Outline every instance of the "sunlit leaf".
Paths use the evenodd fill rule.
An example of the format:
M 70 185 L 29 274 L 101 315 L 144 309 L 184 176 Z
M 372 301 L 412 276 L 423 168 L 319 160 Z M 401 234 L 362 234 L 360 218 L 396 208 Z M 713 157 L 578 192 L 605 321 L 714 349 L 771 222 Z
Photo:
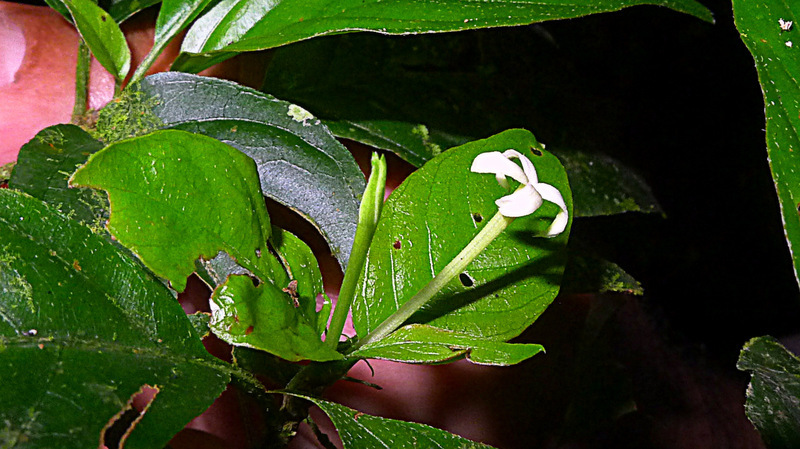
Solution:
M 118 142 L 93 155 L 86 164 L 73 175 L 70 184 L 106 190 L 109 194 L 111 214 L 107 229 L 123 244 L 135 253 L 157 274 L 169 280 L 176 290 L 182 291 L 188 276 L 195 270 L 194 261 L 200 257 L 210 259 L 223 249 L 236 259 L 238 263 L 267 280 L 271 271 L 266 261 L 269 257 L 266 241 L 271 231 L 265 204 L 259 190 L 255 165 L 250 158 L 233 148 L 211 138 L 176 130 L 163 130 L 144 136 Z
M 755 425 L 769 449 L 791 449 L 800 446 L 800 406 L 797 401 L 800 396 L 800 359 L 790 352 L 772 337 L 759 337 L 751 340 L 742 349 L 737 366 L 740 370 L 751 372 L 752 377 L 747 391 L 746 412 L 748 417 Z
M 560 189 L 569 207 L 571 201 L 566 173 L 556 157 L 541 150 L 533 135 L 524 130 L 510 130 L 487 139 L 473 142 L 450 150 L 433 159 L 412 175 L 392 193 L 384 208 L 368 255 L 367 266 L 354 302 L 353 319 L 357 334 L 363 337 L 424 286 L 471 241 L 481 228 L 497 211 L 495 200 L 507 194 L 492 176 L 470 172 L 471 161 L 480 153 L 513 148 L 529 156 L 537 168 L 539 179 Z M 559 208 L 547 202 L 535 214 L 517 219 L 455 279 L 434 297 L 431 304 L 412 317 L 411 321 L 484 338 L 505 341 L 519 334 L 541 314 L 557 294 L 564 266 L 568 231 L 552 239 L 542 237 Z
M 266 282 L 256 286 L 248 276 L 235 275 L 229 277 L 226 283 L 216 289 L 212 297 L 212 311 L 211 328 L 217 336 L 232 344 L 264 350 L 290 361 L 311 360 L 326 361 L 343 359 L 342 355 L 322 342 L 316 324 L 297 310 L 299 304 L 294 304 L 292 298 L 272 283 Z
M 662 5 L 711 21 L 711 12 L 692 0 L 585 0 L 566 2 L 559 0 L 538 1 L 532 0 L 498 0 L 493 2 L 449 0 L 442 0 L 434 3 L 402 0 L 341 0 L 334 2 L 327 0 L 285 0 L 267 3 L 256 0 L 224 0 L 192 27 L 182 48 L 183 57 L 176 62 L 175 69 L 196 72 L 239 52 L 271 48 L 314 37 L 353 31 L 371 31 L 384 34 L 409 34 L 457 31 L 493 27 L 524 25 L 549 20 L 579 17 L 584 15 L 617 10 L 630 6 L 642 4 Z
M 800 5 L 795 2 L 772 0 L 756 2 L 733 0 L 735 23 L 745 44 L 753 55 L 764 95 L 766 119 L 766 138 L 768 157 L 782 212 L 785 233 L 794 262 L 795 275 L 800 284 L 800 260 L 800 173 L 797 169 L 800 165 L 800 114 L 800 47 L 800 28 L 797 21 L 800 17 Z
M 146 78 L 141 84 L 141 91 L 149 98 L 155 97 L 159 103 L 151 111 L 168 126 L 211 136 L 240 150 L 255 160 L 263 194 L 296 211 L 318 228 L 342 266 L 346 266 L 355 233 L 359 201 L 365 185 L 364 177 L 349 151 L 335 139 L 320 121 L 301 108 L 275 98 L 227 81 L 178 73 L 163 73 Z
M 124 36 L 115 20 L 105 11 L 90 0 L 62 0 L 71 13 L 76 27 L 97 61 L 121 83 L 128 73 L 130 68 L 131 54 Z
M 351 357 L 372 358 L 413 363 L 436 363 L 456 360 L 465 357 L 473 363 L 489 365 L 514 365 L 543 351 L 543 346 L 534 344 L 513 344 L 494 341 L 440 329 L 431 326 L 415 324 L 403 327 L 379 341 L 364 346 L 349 354 Z
M 384 418 L 366 414 L 335 403 L 297 394 L 291 395 L 307 400 L 315 404 L 330 417 L 337 429 L 345 449 L 363 449 L 386 448 L 399 449 L 426 448 L 449 449 L 489 449 L 490 447 L 426 425 Z
M 203 411 L 221 393 L 229 379 L 229 371 L 207 354 L 180 306 L 167 289 L 137 264 L 104 239 L 36 199 L 12 190 L 2 189 L 0 195 L 0 311 L 0 376 L 3 380 L 3 400 L 0 404 L 1 440 L 10 447 L 53 448 L 78 448 L 97 447 L 103 429 L 145 384 L 158 389 L 156 397 L 128 437 L 125 448 L 160 448 L 190 420 Z

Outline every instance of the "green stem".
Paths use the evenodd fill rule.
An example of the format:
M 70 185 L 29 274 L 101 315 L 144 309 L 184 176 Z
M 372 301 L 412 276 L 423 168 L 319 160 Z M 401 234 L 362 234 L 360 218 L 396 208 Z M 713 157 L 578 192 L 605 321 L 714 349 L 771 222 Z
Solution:
M 79 43 L 76 68 L 75 93 L 75 100 L 72 115 L 72 122 L 78 122 L 85 113 L 87 109 L 88 100 L 89 80 L 91 53 L 88 47 L 82 38 Z
M 344 277 L 337 302 L 326 337 L 325 344 L 332 348 L 336 348 L 355 294 L 358 281 L 364 267 L 368 250 L 372 240 L 382 208 L 385 190 L 386 174 L 386 162 L 383 156 L 378 157 L 378 153 L 373 153 L 371 162 L 372 168 L 359 211 L 359 220 L 349 260 Z
M 350 353 L 366 345 L 380 340 L 396 330 L 409 318 L 424 305 L 449 282 L 463 271 L 472 260 L 490 244 L 514 219 L 513 217 L 506 217 L 497 212 L 484 227 L 451 262 L 447 265 L 424 287 L 406 302 L 395 312 L 363 338 L 357 341 L 352 347 Z
M 161 53 L 166 45 L 166 41 L 165 43 L 157 47 L 154 46 L 150 51 L 145 57 L 136 69 L 129 82 L 129 85 L 132 85 L 139 81 L 145 77 L 146 73 Z

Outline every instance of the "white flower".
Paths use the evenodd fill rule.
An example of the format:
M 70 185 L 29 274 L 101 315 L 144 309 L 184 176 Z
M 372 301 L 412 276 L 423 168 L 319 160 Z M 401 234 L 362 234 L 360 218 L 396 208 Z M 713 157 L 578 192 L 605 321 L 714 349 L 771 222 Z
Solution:
M 521 217 L 533 213 L 542 205 L 544 200 L 557 204 L 561 209 L 547 231 L 547 237 L 556 236 L 564 231 L 568 222 L 568 214 L 566 205 L 562 196 L 558 189 L 551 185 L 538 182 L 538 177 L 535 169 L 531 161 L 516 150 L 510 149 L 502 153 L 498 152 L 490 152 L 479 154 L 474 160 L 471 167 L 471 172 L 482 173 L 494 173 L 498 182 L 505 188 L 509 187 L 506 177 L 510 177 L 521 183 L 524 187 L 495 201 L 501 214 L 507 217 Z M 521 161 L 522 168 L 510 160 L 515 157 Z

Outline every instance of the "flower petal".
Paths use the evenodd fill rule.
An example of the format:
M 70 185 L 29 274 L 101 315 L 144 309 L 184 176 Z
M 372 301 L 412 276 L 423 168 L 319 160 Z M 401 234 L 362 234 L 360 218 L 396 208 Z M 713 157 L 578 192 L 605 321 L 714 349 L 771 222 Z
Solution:
M 533 184 L 538 183 L 538 177 L 537 173 L 533 164 L 528 157 L 513 149 L 508 149 L 503 154 L 507 159 L 515 158 L 519 159 L 522 164 L 524 173 L 529 183 Z
M 480 154 L 474 159 L 470 170 L 476 173 L 491 173 L 495 174 L 498 181 L 504 187 L 509 187 L 504 177 L 509 176 L 523 184 L 529 184 L 528 179 L 525 175 L 524 171 L 516 164 L 499 152 L 488 152 Z
M 543 198 L 532 185 L 529 184 L 509 195 L 503 197 L 495 201 L 501 214 L 507 217 L 520 217 L 531 214 L 539 208 L 543 202 Z
M 552 237 L 562 233 L 566 228 L 568 221 L 568 216 L 567 207 L 562 195 L 558 189 L 551 185 L 543 183 L 537 183 L 534 186 L 543 199 L 558 205 L 561 209 L 550 226 L 547 231 L 547 236 Z

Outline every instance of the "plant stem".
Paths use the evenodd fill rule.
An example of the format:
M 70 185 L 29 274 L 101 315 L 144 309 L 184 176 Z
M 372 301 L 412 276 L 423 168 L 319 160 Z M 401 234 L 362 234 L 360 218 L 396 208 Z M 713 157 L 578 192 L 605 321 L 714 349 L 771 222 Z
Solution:
M 83 39 L 81 39 L 79 44 L 78 51 L 76 69 L 75 92 L 75 100 L 72 115 L 72 122 L 78 122 L 85 113 L 87 109 L 91 52 Z
M 380 340 L 396 330 L 409 318 L 424 305 L 449 282 L 463 271 L 469 263 L 493 241 L 514 219 L 513 217 L 506 217 L 497 212 L 484 227 L 451 262 L 447 265 L 424 287 L 406 302 L 395 312 L 375 328 L 367 335 L 354 344 L 350 352 L 354 351 L 366 345 Z
M 158 48 L 154 46 L 150 51 L 145 57 L 136 69 L 129 82 L 129 86 L 139 81 L 145 77 L 146 73 L 161 53 L 166 45 L 166 41 L 165 43 L 159 46 Z
M 355 290 L 366 261 L 367 253 L 375 231 L 382 207 L 385 192 L 386 174 L 386 162 L 383 156 L 373 153 L 371 162 L 372 168 L 359 211 L 359 219 L 349 261 L 347 266 L 337 302 L 326 337 L 325 344 L 332 348 L 336 348 L 355 294 Z

